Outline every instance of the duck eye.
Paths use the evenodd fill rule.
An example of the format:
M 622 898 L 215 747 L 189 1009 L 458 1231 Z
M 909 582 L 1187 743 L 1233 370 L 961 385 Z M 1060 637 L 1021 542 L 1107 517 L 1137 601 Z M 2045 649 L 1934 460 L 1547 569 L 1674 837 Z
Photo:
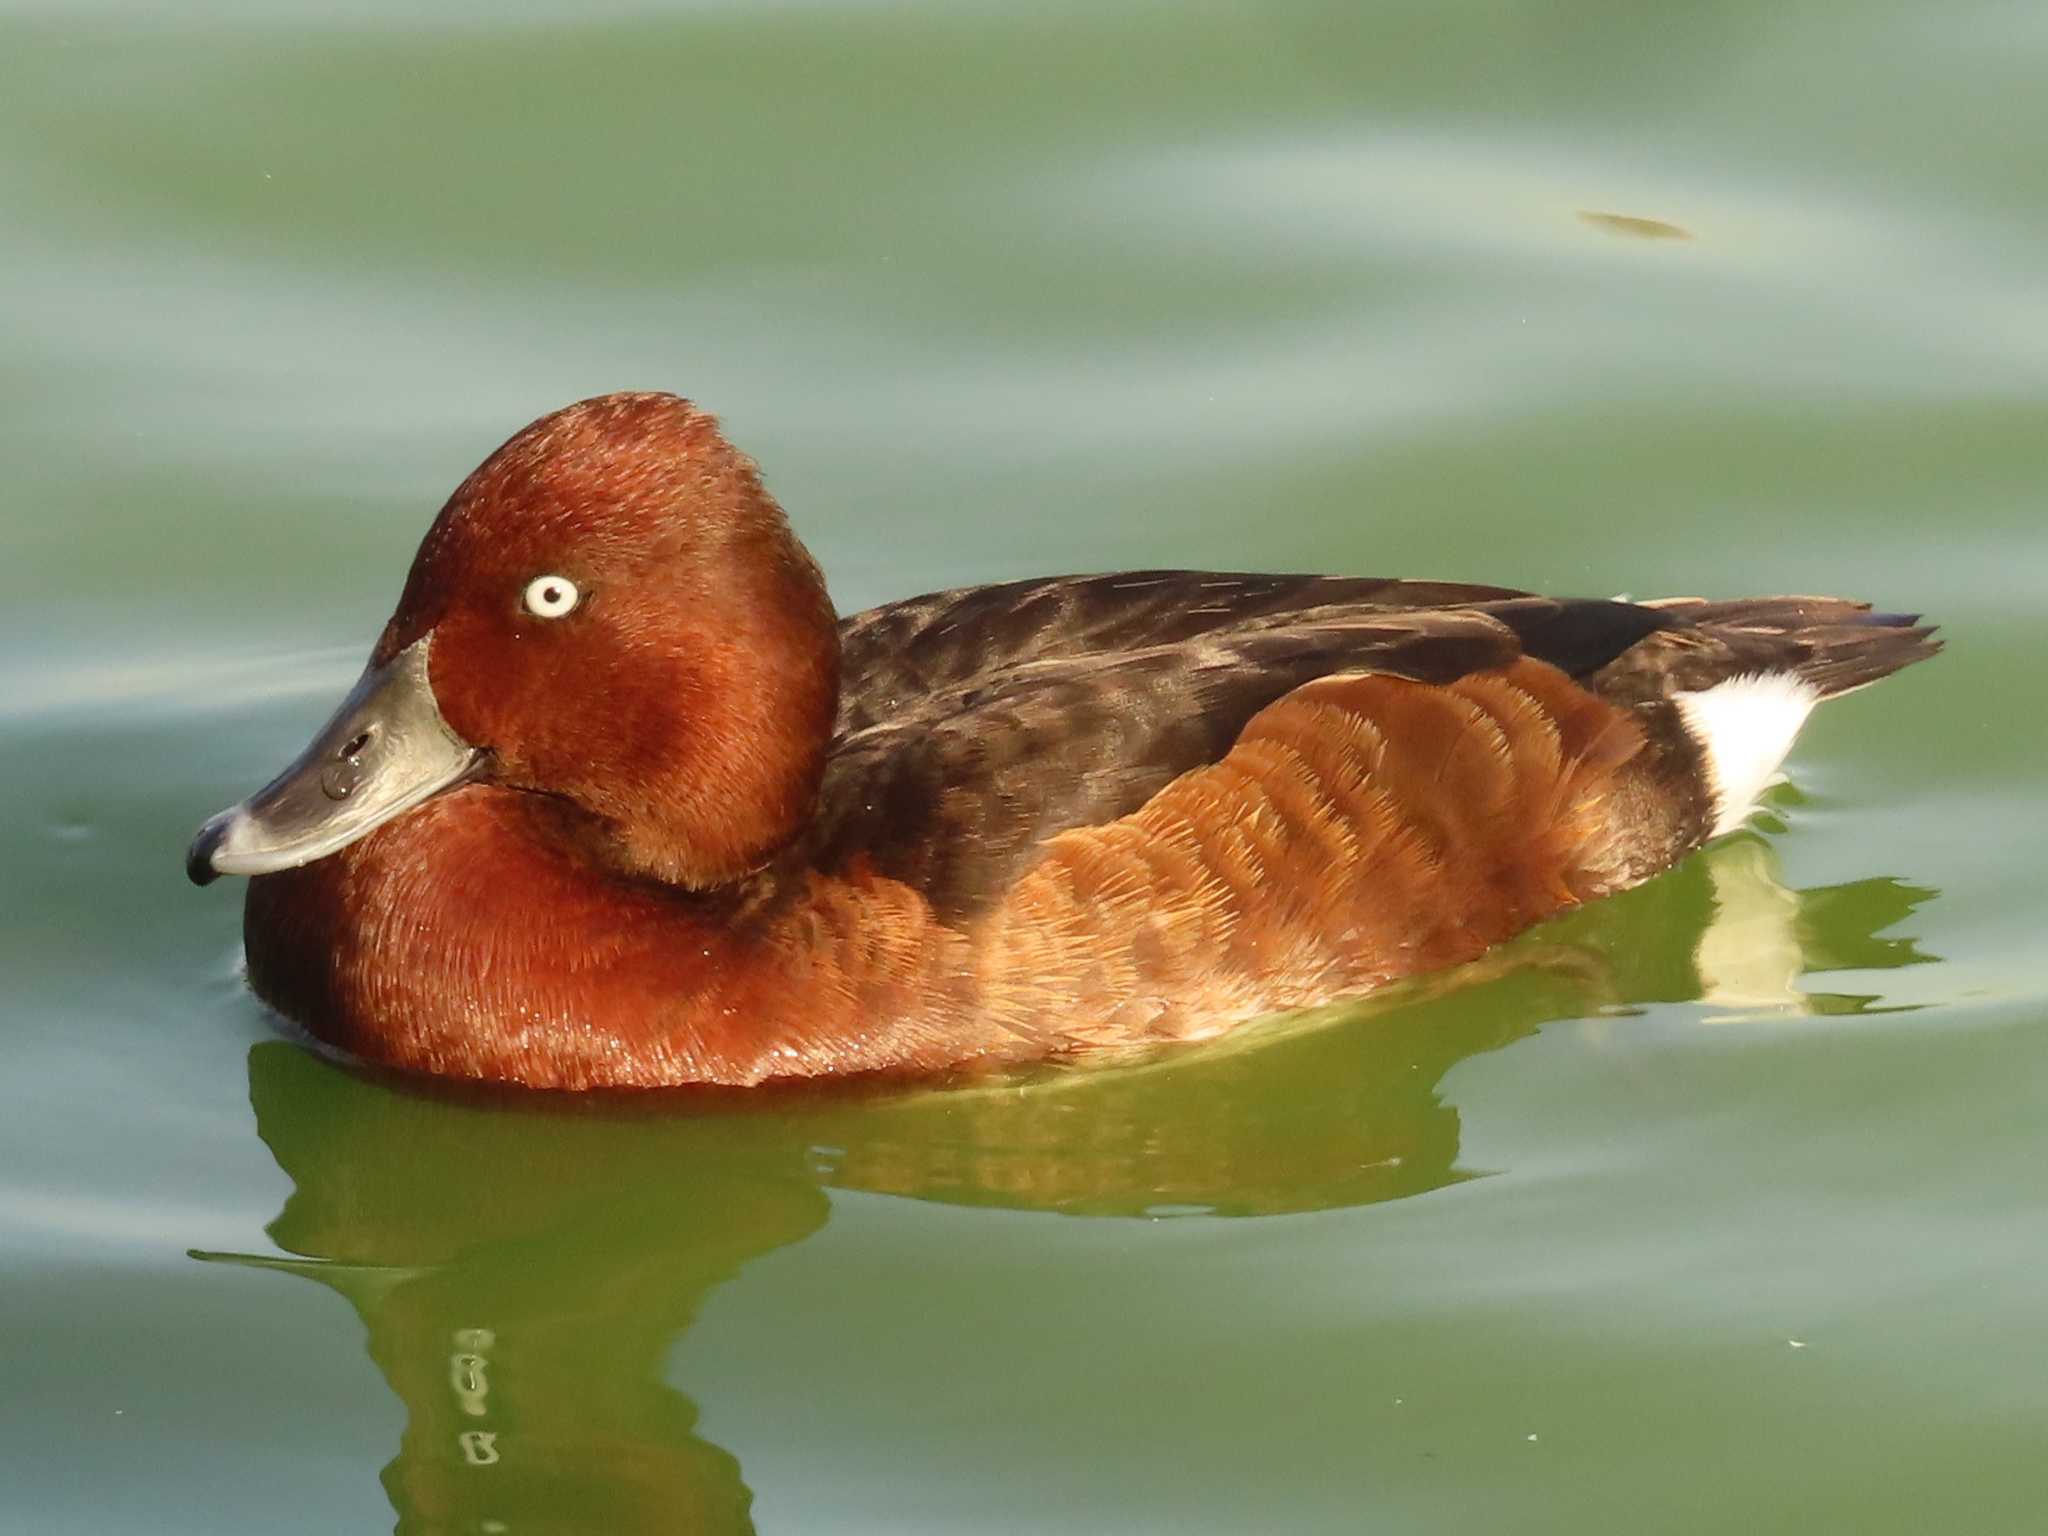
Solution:
M 567 578 L 559 575 L 549 574 L 537 577 L 526 586 L 523 596 L 523 603 L 527 610 L 538 617 L 552 619 L 564 616 L 577 606 L 580 596 L 578 587 Z

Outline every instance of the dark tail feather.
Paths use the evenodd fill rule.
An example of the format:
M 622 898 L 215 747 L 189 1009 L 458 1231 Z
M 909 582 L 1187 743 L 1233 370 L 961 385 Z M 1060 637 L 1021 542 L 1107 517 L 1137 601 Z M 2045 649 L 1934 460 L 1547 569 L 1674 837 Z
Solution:
M 1935 626 L 1921 624 L 1919 614 L 1876 612 L 1866 603 L 1819 596 L 1782 596 L 1713 602 L 1695 598 L 1663 599 L 1643 605 L 1671 613 L 1724 642 L 1743 670 L 1794 673 L 1827 699 L 1864 687 L 1941 650 L 1942 642 L 1935 637 Z
M 1809 655 L 1796 666 L 1797 674 L 1817 688 L 1824 699 L 1840 695 L 1877 681 L 1940 650 L 1943 642 L 1934 637 L 1934 627 L 1905 624 L 1819 630 L 1798 636 L 1809 646 Z

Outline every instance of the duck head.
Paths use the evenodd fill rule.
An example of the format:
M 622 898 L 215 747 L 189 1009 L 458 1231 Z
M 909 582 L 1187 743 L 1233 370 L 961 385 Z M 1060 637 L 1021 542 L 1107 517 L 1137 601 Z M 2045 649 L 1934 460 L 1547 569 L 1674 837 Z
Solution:
M 761 484 L 754 463 L 724 440 L 713 417 L 671 394 L 621 393 L 581 402 L 532 423 L 497 450 L 458 488 L 434 521 L 362 677 L 306 750 L 270 784 L 202 826 L 188 854 L 194 881 L 290 869 L 335 852 L 435 796 L 475 781 L 546 795 L 571 808 L 579 844 L 620 872 L 693 888 L 716 886 L 754 870 L 800 830 L 821 781 L 838 696 L 838 625 L 820 573 Z

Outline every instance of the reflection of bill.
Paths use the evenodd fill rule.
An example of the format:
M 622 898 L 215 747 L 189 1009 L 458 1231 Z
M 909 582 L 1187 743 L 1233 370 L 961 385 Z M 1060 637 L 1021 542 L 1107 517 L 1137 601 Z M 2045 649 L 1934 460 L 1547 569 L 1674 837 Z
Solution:
M 1085 1215 L 1251 1215 L 1352 1206 L 1424 1192 L 1459 1179 L 1460 1117 L 1438 1086 L 1457 1062 L 1522 1038 L 1547 1021 L 1661 1001 L 1707 1000 L 1716 1018 L 1797 1011 L 1855 1012 L 1871 999 L 1804 991 L 1800 979 L 1818 968 L 1880 969 L 1921 960 L 1907 940 L 1878 938 L 1928 894 L 1883 880 L 1796 894 L 1778 882 L 1767 844 L 1747 836 L 1727 840 L 1663 879 L 1533 934 L 1474 965 L 1346 1007 L 1269 1023 L 1214 1044 L 1127 1062 L 939 1090 L 668 1097 L 609 1103 L 466 1096 L 360 1076 L 277 1040 L 252 1049 L 249 1073 L 259 1132 L 296 1188 L 269 1232 L 289 1256 L 240 1259 L 318 1279 L 347 1298 L 365 1322 L 371 1355 L 408 1410 L 407 1430 L 383 1480 L 404 1532 L 751 1530 L 750 1497 L 734 1458 L 696 1434 L 697 1407 L 662 1379 L 662 1366 L 708 1294 L 755 1257 L 804 1238 L 829 1219 L 828 1187 Z

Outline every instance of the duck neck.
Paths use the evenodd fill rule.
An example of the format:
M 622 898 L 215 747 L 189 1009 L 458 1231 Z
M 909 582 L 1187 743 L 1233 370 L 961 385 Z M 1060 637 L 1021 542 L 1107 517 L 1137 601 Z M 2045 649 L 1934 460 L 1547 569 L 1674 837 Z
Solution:
M 813 813 L 833 736 L 841 673 L 837 619 L 817 567 L 801 548 L 780 529 L 760 550 L 724 563 L 747 590 L 731 594 L 677 647 L 675 668 L 657 690 L 628 679 L 599 680 L 618 701 L 605 747 L 591 755 L 589 771 L 567 787 L 566 799 L 590 819 L 585 851 L 612 872 L 696 891 L 725 888 L 759 870 L 803 831 Z

